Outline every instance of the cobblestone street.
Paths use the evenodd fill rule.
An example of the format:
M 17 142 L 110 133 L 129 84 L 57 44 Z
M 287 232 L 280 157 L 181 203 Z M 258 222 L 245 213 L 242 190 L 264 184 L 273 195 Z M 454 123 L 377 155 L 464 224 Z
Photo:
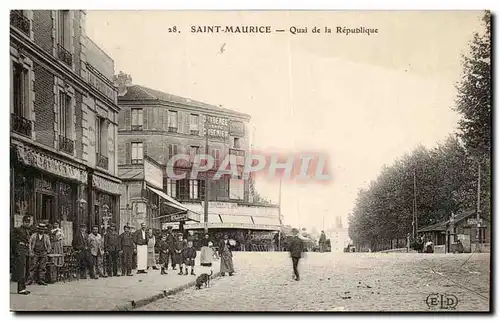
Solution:
M 263 253 L 244 253 L 236 252 L 234 259 L 236 274 L 231 277 L 227 276 L 213 280 L 211 287 L 198 290 L 190 288 L 180 293 L 157 301 L 137 309 L 143 311 L 320 311 L 448 311 L 438 307 L 429 307 L 426 302 L 427 297 L 433 293 L 453 295 L 458 299 L 457 311 L 489 311 L 490 254 L 418 254 L 396 253 L 309 253 L 300 263 L 301 281 L 297 282 L 292 279 L 291 261 L 286 253 L 271 252 Z

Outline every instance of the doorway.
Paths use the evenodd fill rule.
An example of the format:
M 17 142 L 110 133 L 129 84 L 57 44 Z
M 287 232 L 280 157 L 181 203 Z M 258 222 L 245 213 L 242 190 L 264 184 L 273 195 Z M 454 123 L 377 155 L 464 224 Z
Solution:
M 37 198 L 37 204 L 38 202 L 36 220 L 38 222 L 45 220 L 50 223 L 54 223 L 57 219 L 57 214 L 55 210 L 55 198 L 53 195 L 42 193 L 38 193 Z

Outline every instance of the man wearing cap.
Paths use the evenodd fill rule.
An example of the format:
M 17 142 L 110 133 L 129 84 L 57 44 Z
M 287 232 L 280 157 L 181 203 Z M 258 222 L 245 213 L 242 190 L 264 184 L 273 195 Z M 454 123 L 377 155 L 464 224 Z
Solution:
M 107 272 L 108 276 L 118 276 L 118 259 L 120 247 L 119 236 L 116 230 L 116 224 L 111 224 L 109 229 L 107 233 L 105 234 L 104 238 L 104 242 L 105 252 L 107 259 Z
M 146 224 L 141 222 L 141 229 L 137 230 L 134 234 L 134 243 L 136 244 L 137 258 L 137 274 L 144 274 L 148 272 L 146 272 L 147 266 L 147 252 L 148 236 L 146 232 Z
M 298 237 L 299 231 L 295 228 L 293 228 L 292 231 L 293 237 L 289 245 L 289 250 L 293 265 L 294 278 L 297 282 L 298 281 L 300 280 L 298 268 L 298 264 L 304 250 L 304 244 L 302 240 Z
M 88 235 L 88 240 L 90 252 L 92 256 L 92 264 L 93 262 L 92 270 L 97 273 L 98 277 L 105 277 L 100 267 L 101 265 L 102 257 L 104 253 L 104 244 L 102 236 L 99 234 L 99 230 L 98 226 L 93 226 L 92 233 Z
M 26 290 L 26 266 L 29 253 L 30 233 L 29 224 L 30 226 L 30 216 L 23 216 L 22 226 L 14 229 L 13 238 L 16 249 L 16 268 L 17 280 L 18 284 L 17 289 L 18 294 L 26 295 L 30 293 L 30 291 Z
M 47 229 L 46 224 L 39 224 L 35 233 L 31 236 L 29 244 L 29 250 L 32 262 L 28 284 L 31 284 L 35 279 L 38 271 L 38 278 L 37 282 L 41 285 L 48 285 L 45 281 L 46 266 L 48 259 L 48 254 L 51 250 L 50 238 L 48 234 L 43 232 Z
M 92 257 L 89 251 L 88 236 L 86 232 L 87 228 L 85 224 L 81 224 L 79 232 L 75 233 L 72 243 L 72 247 L 77 252 L 80 269 L 80 279 L 86 279 L 87 277 L 86 272 L 89 271 L 91 279 L 95 279 L 95 273 L 94 273 Z
M 124 228 L 124 232 L 119 237 L 119 248 L 122 255 L 122 275 L 132 276 L 133 255 L 135 247 L 133 236 L 130 232 L 130 226 L 125 224 Z

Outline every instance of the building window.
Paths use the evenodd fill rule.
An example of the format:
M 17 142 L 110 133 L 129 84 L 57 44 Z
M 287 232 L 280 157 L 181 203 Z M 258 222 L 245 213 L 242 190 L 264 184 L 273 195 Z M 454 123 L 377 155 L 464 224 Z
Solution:
M 196 154 L 197 156 L 199 152 L 199 146 L 191 146 L 190 149 L 190 161 L 193 162 L 194 162 L 195 158 Z
M 239 149 L 240 147 L 240 139 L 238 138 L 234 138 L 234 148 Z
M 12 25 L 19 29 L 28 36 L 30 36 L 31 23 L 29 19 L 25 16 L 25 12 L 22 10 L 11 10 L 10 15 L 10 21 L 11 25 Z
M 67 138 L 71 136 L 71 114 L 70 110 L 71 104 L 71 97 L 64 92 L 60 92 L 59 95 L 59 134 Z
M 211 154 L 214 160 L 214 167 L 218 168 L 221 160 L 220 159 L 220 150 L 216 149 L 212 149 Z
M 58 16 L 57 15 L 58 25 L 57 31 L 58 35 L 58 47 L 57 45 L 58 53 L 58 57 L 66 64 L 71 67 L 73 62 L 73 58 L 70 51 L 71 37 L 70 10 L 57 10 Z
M 178 130 L 178 113 L 175 111 L 169 111 L 168 114 L 168 131 L 171 132 L 177 132 Z
M 175 155 L 177 155 L 178 151 L 178 145 L 174 144 L 169 144 L 168 147 L 168 152 L 169 160 Z
M 167 191 L 167 195 L 172 196 L 170 197 L 176 198 L 177 196 L 177 182 L 178 181 L 167 178 L 167 184 L 166 182 Z
M 134 130 L 142 130 L 143 128 L 143 109 L 141 109 L 133 108 L 131 111 L 132 120 L 132 124 L 131 129 Z
M 13 112 L 17 117 L 27 118 L 28 84 L 28 70 L 24 68 L 21 64 L 17 63 L 13 63 L 13 104 L 14 108 Z
M 107 146 L 107 120 L 101 117 L 96 117 L 96 126 L 95 130 L 96 136 L 96 150 L 97 166 L 102 167 L 100 168 L 108 169 Z
M 199 181 L 197 180 L 189 180 L 189 199 L 199 199 L 200 194 L 199 193 Z
M 190 134 L 193 135 L 199 135 L 199 115 L 195 114 L 191 114 L 190 117 Z
M 132 164 L 142 164 L 143 162 L 143 143 L 141 142 L 137 142 L 130 144 L 132 145 L 131 148 L 132 152 L 131 159 Z

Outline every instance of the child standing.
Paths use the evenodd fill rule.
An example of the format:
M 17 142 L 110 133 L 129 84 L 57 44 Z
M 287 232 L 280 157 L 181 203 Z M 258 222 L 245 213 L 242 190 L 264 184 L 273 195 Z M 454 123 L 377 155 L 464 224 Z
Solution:
M 194 268 L 196 255 L 196 251 L 193 247 L 193 243 L 192 241 L 188 241 L 187 246 L 183 251 L 182 253 L 183 257 L 183 262 L 185 267 L 185 271 L 184 275 L 188 275 L 188 266 L 192 267 L 191 268 L 191 275 L 196 275 L 194 272 Z M 181 272 L 182 274 L 182 269 Z
M 182 252 L 185 247 L 185 242 L 183 238 L 182 234 L 179 234 L 177 240 L 174 245 L 174 268 L 178 263 L 180 270 L 178 274 L 179 275 L 183 275 L 182 268 L 183 264 Z
M 167 237 L 166 235 L 162 235 L 161 239 L 157 246 L 158 246 L 159 252 L 160 253 L 159 258 L 159 263 L 161 267 L 161 273 L 162 275 L 169 274 L 165 271 L 167 270 L 168 258 L 168 250 Z

